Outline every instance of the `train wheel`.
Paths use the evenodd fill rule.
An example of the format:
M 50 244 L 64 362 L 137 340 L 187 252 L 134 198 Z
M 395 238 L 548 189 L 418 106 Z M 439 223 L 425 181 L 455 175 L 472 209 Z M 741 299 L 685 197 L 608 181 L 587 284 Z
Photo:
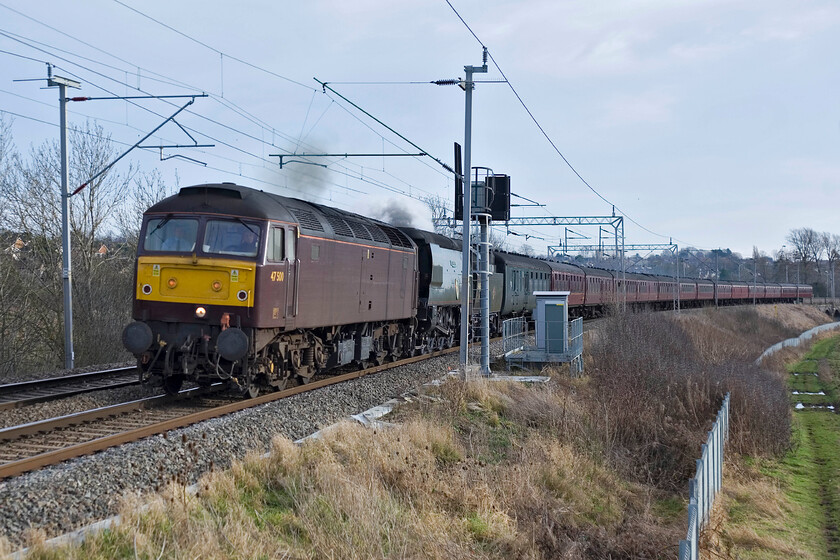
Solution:
M 183 376 L 177 375 L 171 375 L 163 378 L 163 387 L 165 392 L 170 395 L 177 395 L 181 388 L 183 384 L 184 380 Z
M 247 386 L 244 391 L 243 395 L 247 398 L 256 398 L 259 394 L 260 390 L 258 385 L 252 381 Z

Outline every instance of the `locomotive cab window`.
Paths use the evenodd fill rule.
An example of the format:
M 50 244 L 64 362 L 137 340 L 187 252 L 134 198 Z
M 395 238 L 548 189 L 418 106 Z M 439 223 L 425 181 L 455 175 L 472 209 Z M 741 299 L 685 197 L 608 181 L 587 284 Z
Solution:
M 277 227 L 272 227 L 270 233 L 268 241 L 267 260 L 273 262 L 281 262 L 284 258 L 284 229 Z
M 286 243 L 285 256 L 287 260 L 292 261 L 296 260 L 295 244 L 296 238 L 296 230 L 291 228 L 286 236 Z
M 198 229 L 198 221 L 194 219 L 176 218 L 165 217 L 161 218 L 150 219 L 147 224 L 143 247 L 146 251 L 192 252 L 195 248 Z
M 203 246 L 203 252 L 235 256 L 252 257 L 257 256 L 260 233 L 260 226 L 242 221 L 208 220 L 205 231 Z

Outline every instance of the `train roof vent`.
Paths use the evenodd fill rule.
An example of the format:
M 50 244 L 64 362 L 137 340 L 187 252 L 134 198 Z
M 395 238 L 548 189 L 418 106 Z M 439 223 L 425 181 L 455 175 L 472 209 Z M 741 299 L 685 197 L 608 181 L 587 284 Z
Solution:
M 347 219 L 345 220 L 353 232 L 356 237 L 360 239 L 372 240 L 373 238 L 367 227 L 362 222 L 354 220 Z
M 390 242 L 391 242 L 392 246 L 396 246 L 409 248 L 412 247 L 411 243 L 408 239 L 404 234 L 398 230 L 389 226 L 381 225 L 380 227 L 388 237 Z
M 327 214 L 326 217 L 328 222 L 333 228 L 336 234 L 349 237 L 354 237 L 353 232 L 350 227 L 345 220 L 338 216 L 334 215 Z
M 182 187 L 179 192 L 179 196 L 200 195 L 212 195 L 223 196 L 231 198 L 241 199 L 242 195 L 240 191 L 233 189 L 222 187 L 194 186 Z
M 374 224 L 368 224 L 367 227 L 373 238 L 376 241 L 384 243 L 389 243 L 390 241 L 388 237 L 382 229 L 378 225 Z
M 322 225 L 313 212 L 303 209 L 290 207 L 289 210 L 302 227 L 311 230 L 323 232 L 325 231 Z

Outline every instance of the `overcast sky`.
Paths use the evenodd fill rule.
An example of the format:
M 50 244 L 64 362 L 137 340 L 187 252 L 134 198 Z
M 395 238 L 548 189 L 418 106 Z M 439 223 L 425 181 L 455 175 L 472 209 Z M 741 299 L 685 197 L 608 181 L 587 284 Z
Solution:
M 413 153 L 416 149 L 314 81 L 316 77 L 436 158 L 452 163 L 452 142 L 464 140 L 464 93 L 459 87 L 429 85 L 431 80 L 464 77 L 464 65 L 481 66 L 481 42 L 490 51 L 489 72 L 476 79 L 505 83 L 479 83 L 474 91 L 472 164 L 510 175 L 513 192 L 546 205 L 542 208 L 513 208 L 514 216 L 604 216 L 615 210 L 626 218 L 626 243 L 664 243 L 671 237 L 682 247 L 727 247 L 749 256 L 754 245 L 768 254 L 781 248 L 790 229 L 805 226 L 836 233 L 840 174 L 840 3 L 833 1 L 678 1 L 674 0 L 572 1 L 451 1 L 478 40 L 444 0 L 264 2 L 89 0 L 83 2 L 0 0 L 0 107 L 13 122 L 15 145 L 22 151 L 58 135 L 57 92 L 20 79 L 46 77 L 45 61 L 57 66 L 55 73 L 82 81 L 81 96 L 208 93 L 177 119 L 200 144 L 216 144 L 216 148 L 164 149 L 164 156 L 181 155 L 206 163 L 206 167 L 177 157 L 160 162 L 158 150 L 137 150 L 129 156 L 145 170 L 159 169 L 171 184 L 230 181 L 284 195 L 302 197 L 380 218 L 388 204 L 409 208 L 419 226 L 428 228 L 429 218 L 416 199 L 429 194 L 452 198 L 452 177 L 430 158 L 311 158 L 330 167 L 292 163 L 280 170 L 273 153 Z M 95 101 L 71 104 L 71 124 L 96 119 L 117 143 L 133 144 L 186 101 Z M 540 251 L 565 235 L 562 228 L 514 227 L 516 233 L 545 237 L 526 241 Z M 146 144 L 186 144 L 191 140 L 171 122 Z M 561 159 L 558 149 L 600 196 L 588 188 Z M 574 228 L 597 241 L 598 228 Z M 513 92 L 514 89 L 545 132 L 544 136 Z

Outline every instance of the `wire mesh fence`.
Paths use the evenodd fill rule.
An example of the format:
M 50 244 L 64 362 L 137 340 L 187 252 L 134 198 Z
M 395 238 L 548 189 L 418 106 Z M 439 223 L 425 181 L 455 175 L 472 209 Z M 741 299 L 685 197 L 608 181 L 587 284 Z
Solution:
M 729 435 L 729 414 L 730 394 L 727 393 L 712 429 L 708 434 L 707 442 L 702 445 L 701 459 L 696 460 L 696 475 L 689 482 L 688 528 L 686 539 L 679 541 L 679 560 L 697 560 L 699 556 L 699 547 L 700 533 L 709 521 L 714 501 L 721 487 L 724 452 L 724 445 Z

